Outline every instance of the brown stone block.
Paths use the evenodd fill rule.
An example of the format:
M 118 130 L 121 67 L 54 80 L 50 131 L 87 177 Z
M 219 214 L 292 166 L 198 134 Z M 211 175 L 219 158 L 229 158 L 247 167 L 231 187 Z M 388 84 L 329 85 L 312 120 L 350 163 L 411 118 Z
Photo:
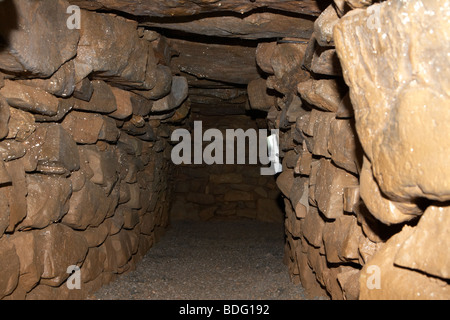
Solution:
M 360 146 L 354 126 L 353 120 L 333 119 L 330 125 L 330 133 L 328 143 L 328 150 L 331 155 L 331 158 L 336 165 L 350 172 L 357 174 L 361 171 L 363 152 Z
M 13 244 L 12 244 L 4 238 L 0 240 L 0 267 L 2 271 L 2 277 L 0 277 L 0 298 L 10 294 L 16 287 L 19 279 L 20 271 L 20 261 Z
M 10 112 L 10 108 L 6 100 L 3 96 L 0 95 L 0 139 L 2 139 L 9 135 L 9 128 Z
M 327 112 L 319 112 L 318 115 L 318 121 L 315 122 L 313 133 L 314 141 L 312 152 L 315 155 L 322 156 L 327 158 L 331 158 L 328 148 L 329 141 L 330 139 L 331 123 L 335 118 L 335 114 Z
M 19 80 L 20 83 L 34 87 L 39 88 L 47 92 L 59 97 L 68 97 L 72 95 L 74 91 L 75 87 L 75 69 L 74 64 L 72 59 L 62 65 L 50 78 L 46 79 Z
M 297 259 L 299 267 L 300 280 L 301 284 L 305 289 L 307 296 L 311 298 L 316 298 L 322 296 L 326 296 L 325 292 L 316 279 L 316 277 L 313 271 L 308 264 L 307 254 L 302 252 L 297 254 Z
M 294 182 L 294 174 L 293 170 L 284 170 L 277 178 L 276 182 L 278 187 L 283 194 L 287 197 L 289 197 L 290 193 L 290 191 Z
M 27 206 L 27 215 L 17 226 L 20 230 L 32 228 L 43 228 L 54 222 L 59 220 L 69 211 L 69 200 L 72 194 L 72 188 L 69 180 L 62 177 L 35 174 L 26 176 L 27 187 L 28 193 L 26 198 Z
M 274 72 L 273 68 L 271 64 L 271 58 L 273 54 L 274 50 L 276 46 L 276 42 L 272 42 L 268 43 L 264 42 L 263 43 L 259 43 L 256 52 L 256 60 L 259 67 L 265 72 L 269 74 L 274 74 Z
M 343 97 L 343 89 L 341 88 L 336 80 L 326 79 L 322 79 L 320 80 L 310 80 L 302 82 L 298 84 L 297 89 L 302 98 L 310 104 L 323 111 L 332 112 L 334 113 L 338 111 L 338 108 Z
M 96 227 L 89 227 L 85 230 L 81 231 L 76 231 L 78 232 L 84 237 L 87 243 L 89 248 L 100 246 L 104 241 L 108 235 L 109 231 L 107 224 L 103 223 Z
M 364 156 L 360 179 L 360 194 L 367 208 L 373 216 L 385 224 L 390 225 L 408 221 L 423 213 L 422 211 L 416 204 L 408 202 L 401 202 L 393 201 L 385 197 L 385 196 L 381 191 L 372 173 L 372 166 L 369 160 Z
M 14 108 L 8 108 L 9 112 L 7 114 L 0 112 L 2 115 L 2 120 L 10 120 L 6 128 L 7 135 L 6 138 L 9 139 L 15 139 L 18 141 L 26 141 L 35 130 L 36 128 L 35 119 L 31 113 Z
M 306 215 L 302 224 L 302 229 L 303 235 L 308 242 L 314 247 L 319 248 L 323 245 L 322 238 L 323 229 L 325 225 L 325 221 L 320 215 L 318 209 L 314 207 L 310 207 L 310 208 Z
M 314 191 L 318 206 L 322 213 L 329 219 L 335 219 L 343 214 L 343 192 L 345 187 L 359 184 L 358 183 L 358 179 L 354 176 L 344 170 L 338 168 L 333 165 L 330 160 L 326 160 L 322 158 L 320 161 L 320 169 L 317 175 L 317 179 L 315 189 Z
M 349 212 L 354 212 L 354 206 L 358 204 L 360 202 L 359 187 L 360 186 L 349 186 L 344 188 L 344 195 L 343 193 L 344 200 L 344 211 Z
M 94 80 L 90 83 L 92 83 L 93 89 L 93 93 L 91 99 L 87 101 L 76 99 L 74 99 L 74 104 L 73 108 L 76 110 L 83 111 L 94 112 L 106 114 L 111 113 L 117 110 L 117 102 L 112 90 L 110 86 L 103 81 L 99 80 Z
M 268 111 L 271 106 L 275 105 L 276 101 L 276 97 L 273 95 L 269 95 L 267 89 L 268 91 L 266 84 L 266 80 L 261 78 L 261 79 L 254 80 L 249 83 L 247 87 L 250 104 L 250 108 L 257 110 Z
M 84 237 L 74 231 L 70 228 L 61 224 L 52 224 L 36 233 L 36 238 L 37 254 L 39 258 L 39 263 L 43 266 L 40 283 L 52 286 L 59 286 L 63 281 L 69 277 L 69 273 L 67 273 L 67 268 L 72 265 L 81 265 L 85 258 L 88 250 L 87 242 Z
M 73 138 L 77 143 L 84 144 L 93 144 L 97 142 L 104 126 L 105 121 L 101 115 L 93 113 L 81 112 L 76 111 L 72 111 L 67 115 L 62 123 L 63 128 L 67 130 L 71 134 Z
M 54 1 L 50 3 L 37 2 L 30 0 L 14 0 L 2 5 L 0 17 L 0 31 L 2 38 L 8 39 L 7 44 L 0 55 L 0 68 L 9 72 L 30 74 L 44 78 L 49 77 L 57 71 L 63 63 L 74 57 L 77 53 L 77 47 L 80 31 L 76 29 L 70 29 L 66 27 L 68 16 L 66 12 L 68 5 L 67 1 Z M 48 19 L 49 15 L 53 19 Z
M 342 71 L 341 67 L 340 62 L 335 49 L 330 49 L 326 50 L 319 50 L 314 54 L 311 66 L 311 71 L 317 74 L 332 76 L 342 76 Z
M 369 300 L 385 299 L 392 300 L 421 300 L 425 299 L 440 300 L 448 300 L 450 296 L 450 288 L 447 282 L 435 277 L 428 276 L 424 273 L 405 268 L 399 267 L 394 262 L 398 252 L 402 245 L 414 232 L 415 228 L 405 225 L 401 231 L 390 238 L 373 256 L 368 263 L 366 263 L 361 271 L 360 282 L 360 300 Z
M 25 173 L 24 162 L 22 158 L 18 160 L 10 161 L 5 163 L 5 169 L 9 176 L 11 180 L 11 185 L 5 186 L 3 187 L 5 194 L 8 199 L 9 205 L 9 225 L 6 230 L 8 232 L 13 232 L 17 224 L 24 219 L 27 214 L 27 202 L 26 197 L 28 193 L 27 184 Z M 4 205 L 3 208 L 7 208 Z
M 342 289 L 343 293 L 343 298 L 346 300 L 358 300 L 359 296 L 359 284 L 360 270 L 351 268 L 347 271 L 343 271 L 337 275 L 337 279 Z
M 81 281 L 83 282 L 82 286 L 87 282 L 93 281 L 100 276 L 103 271 L 104 265 L 104 260 L 106 259 L 105 252 L 98 248 L 92 247 L 94 248 L 89 248 L 88 252 L 82 266 L 80 270 L 81 277 Z
M 9 105 L 23 110 L 41 114 L 43 115 L 52 116 L 56 115 L 59 107 L 59 100 L 54 96 L 41 89 L 22 84 L 16 81 L 6 80 L 4 87 L 0 89 L 0 94 L 4 96 Z
M 353 216 L 344 215 L 334 220 L 336 221 L 326 223 L 323 229 L 323 240 L 327 261 L 331 263 L 354 262 L 359 263 L 359 252 L 358 245 L 360 241 L 360 237 L 362 236 L 361 228 L 357 224 L 357 219 Z
M 84 230 L 89 226 L 98 226 L 105 218 L 108 212 L 109 204 L 108 198 L 102 188 L 90 181 L 86 181 L 84 187 L 79 191 L 73 193 L 70 199 L 70 206 L 69 210 L 62 220 L 62 223 L 79 230 Z
M 450 171 L 448 161 L 449 138 L 442 140 L 442 136 L 447 134 L 449 117 L 449 100 L 446 96 L 448 91 L 448 72 L 440 72 L 448 67 L 444 52 L 449 52 L 449 36 L 446 32 L 448 24 L 447 10 L 442 10 L 440 1 L 428 1 L 427 6 L 416 8 L 413 2 L 404 5 L 399 3 L 385 3 L 375 4 L 371 10 L 353 10 L 339 21 L 334 30 L 334 38 L 343 69 L 346 82 L 351 89 L 351 98 L 355 113 L 356 128 L 363 148 L 373 167 L 373 173 L 381 191 L 389 199 L 398 203 L 412 201 L 418 198 L 426 198 L 441 201 L 450 200 Z M 387 219 L 385 223 L 399 223 L 406 219 Z M 393 29 L 397 30 L 395 36 L 385 41 Z M 431 34 L 425 41 L 421 35 L 425 33 Z M 433 19 L 427 19 L 428 14 L 433 14 Z M 405 16 L 409 17 L 408 23 L 403 20 Z M 418 64 L 423 64 L 424 68 L 417 68 Z
M 129 91 L 123 90 L 115 87 L 111 87 L 111 90 L 114 96 L 116 101 L 117 109 L 113 112 L 108 114 L 108 116 L 121 120 L 128 118 L 133 112 L 133 108 L 131 100 L 132 94 L 134 94 Z
M 46 130 L 45 138 L 40 150 L 37 167 L 37 171 L 50 174 L 66 174 L 72 171 L 76 171 L 80 169 L 80 161 L 77 146 L 71 135 L 59 124 L 49 124 Z
M 450 206 L 429 206 L 425 211 L 423 215 L 414 229 L 410 237 L 406 239 L 400 247 L 395 257 L 394 265 L 411 269 L 444 279 L 450 279 L 450 258 L 449 254 L 450 242 L 450 214 Z
M 339 20 L 337 13 L 333 5 L 328 6 L 314 22 L 314 31 L 315 37 L 319 45 L 325 47 L 330 46 L 334 46 L 333 35 L 333 29 L 336 24 Z

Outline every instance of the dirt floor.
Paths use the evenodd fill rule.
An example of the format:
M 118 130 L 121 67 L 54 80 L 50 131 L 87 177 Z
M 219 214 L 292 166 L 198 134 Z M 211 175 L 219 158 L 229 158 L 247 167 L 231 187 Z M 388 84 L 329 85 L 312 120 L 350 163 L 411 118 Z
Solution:
M 136 270 L 122 275 L 115 281 L 96 292 L 90 299 L 111 300 L 150 300 L 154 299 L 165 300 L 197 300 L 201 299 L 214 300 L 305 300 L 306 296 L 301 286 L 291 283 L 287 268 L 283 263 L 284 230 L 282 225 L 248 220 L 238 220 L 234 221 L 192 222 L 185 221 L 173 223 L 160 242 L 156 244 L 138 264 Z

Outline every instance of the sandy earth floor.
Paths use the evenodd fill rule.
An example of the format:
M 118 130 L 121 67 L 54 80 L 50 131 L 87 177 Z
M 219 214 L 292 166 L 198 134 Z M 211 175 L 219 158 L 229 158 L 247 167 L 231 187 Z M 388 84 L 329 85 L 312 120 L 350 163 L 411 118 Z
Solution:
M 155 299 L 164 300 L 186 299 L 193 300 L 203 299 L 214 300 L 300 300 L 307 299 L 301 285 L 295 285 L 290 282 L 287 267 L 282 263 L 283 255 L 284 231 L 282 225 L 255 221 L 238 220 L 240 221 L 191 222 L 186 221 L 173 223 L 160 242 L 156 244 L 138 264 L 136 270 L 123 275 L 115 281 L 99 290 L 91 299 L 110 300 L 149 300 Z

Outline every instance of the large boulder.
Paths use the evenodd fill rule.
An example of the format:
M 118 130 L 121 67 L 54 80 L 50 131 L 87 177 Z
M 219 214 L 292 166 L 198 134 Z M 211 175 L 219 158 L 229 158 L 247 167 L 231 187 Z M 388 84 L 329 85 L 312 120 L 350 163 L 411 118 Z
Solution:
M 450 168 L 448 164 L 448 151 L 450 147 L 450 140 L 442 138 L 449 135 L 450 107 L 450 66 L 448 53 L 450 49 L 449 18 L 450 9 L 442 5 L 442 1 L 431 0 L 424 2 L 413 1 L 387 2 L 373 5 L 366 10 L 358 9 L 350 12 L 338 22 L 334 30 L 334 38 L 338 55 L 343 68 L 344 78 L 350 89 L 350 95 L 354 108 L 357 132 L 365 152 L 372 164 L 373 172 L 382 192 L 392 199 L 398 201 L 410 201 L 422 197 L 442 201 L 450 200 Z

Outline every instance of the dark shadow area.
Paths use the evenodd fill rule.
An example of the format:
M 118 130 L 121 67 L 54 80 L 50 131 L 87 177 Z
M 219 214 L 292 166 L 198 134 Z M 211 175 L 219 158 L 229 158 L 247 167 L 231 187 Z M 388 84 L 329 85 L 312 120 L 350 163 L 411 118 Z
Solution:
M 18 30 L 18 21 L 17 10 L 12 0 L 4 0 L 0 2 L 0 54 L 8 46 L 10 39 L 9 37 L 12 30 Z

